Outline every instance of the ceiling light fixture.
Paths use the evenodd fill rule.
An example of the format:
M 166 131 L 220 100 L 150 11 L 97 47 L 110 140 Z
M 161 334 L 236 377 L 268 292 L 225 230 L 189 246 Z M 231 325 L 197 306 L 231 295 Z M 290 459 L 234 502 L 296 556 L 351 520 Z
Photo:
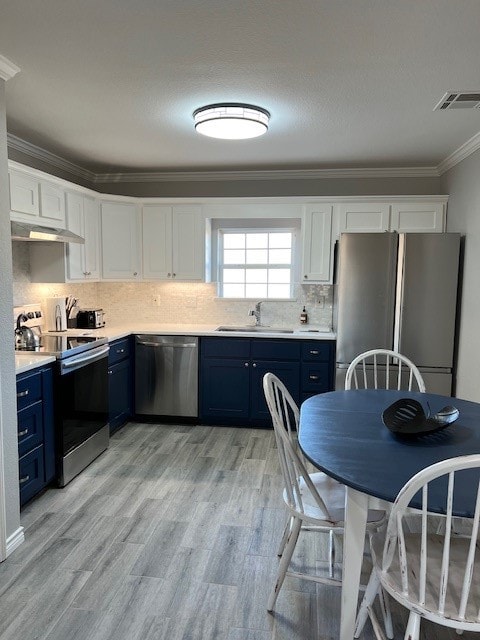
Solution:
M 196 132 L 211 137 L 235 140 L 253 138 L 264 134 L 268 129 L 270 114 L 267 110 L 251 105 L 239 103 L 224 103 L 210 105 L 197 109 L 193 114 Z

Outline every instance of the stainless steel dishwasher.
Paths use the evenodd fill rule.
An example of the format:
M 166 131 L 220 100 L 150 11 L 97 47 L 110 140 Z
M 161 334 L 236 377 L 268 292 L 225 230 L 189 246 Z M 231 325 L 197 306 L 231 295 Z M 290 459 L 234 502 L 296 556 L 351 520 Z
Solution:
M 198 338 L 186 336 L 135 335 L 135 414 L 154 415 L 198 417 Z

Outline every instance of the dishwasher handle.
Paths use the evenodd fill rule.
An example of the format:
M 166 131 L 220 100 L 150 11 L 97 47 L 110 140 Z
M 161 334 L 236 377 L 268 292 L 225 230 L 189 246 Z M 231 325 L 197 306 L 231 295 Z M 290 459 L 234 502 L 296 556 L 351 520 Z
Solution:
M 152 341 L 138 341 L 137 344 L 144 346 L 159 348 L 167 347 L 182 348 L 192 348 L 197 347 L 197 343 L 159 343 Z

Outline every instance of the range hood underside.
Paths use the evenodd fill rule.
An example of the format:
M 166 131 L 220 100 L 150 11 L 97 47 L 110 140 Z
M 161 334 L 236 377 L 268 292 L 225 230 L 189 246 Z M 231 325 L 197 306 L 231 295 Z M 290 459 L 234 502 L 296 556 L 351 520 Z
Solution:
M 12 240 L 27 241 L 49 241 L 69 243 L 77 243 L 84 244 L 85 240 L 80 236 L 68 230 L 59 228 L 49 227 L 45 227 L 17 221 L 11 221 L 11 236 Z

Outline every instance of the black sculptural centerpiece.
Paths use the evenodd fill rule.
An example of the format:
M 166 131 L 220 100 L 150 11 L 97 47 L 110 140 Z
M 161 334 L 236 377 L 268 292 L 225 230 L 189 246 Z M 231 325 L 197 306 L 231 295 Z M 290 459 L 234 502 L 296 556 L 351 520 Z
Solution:
M 396 401 L 382 412 L 382 420 L 385 426 L 393 433 L 397 435 L 410 436 L 414 436 L 427 434 L 441 430 L 456 421 L 459 416 L 459 410 L 452 406 L 446 406 L 435 414 L 431 415 L 430 408 L 427 401 L 428 411 L 428 416 L 425 412 L 421 403 L 414 399 L 406 398 Z

